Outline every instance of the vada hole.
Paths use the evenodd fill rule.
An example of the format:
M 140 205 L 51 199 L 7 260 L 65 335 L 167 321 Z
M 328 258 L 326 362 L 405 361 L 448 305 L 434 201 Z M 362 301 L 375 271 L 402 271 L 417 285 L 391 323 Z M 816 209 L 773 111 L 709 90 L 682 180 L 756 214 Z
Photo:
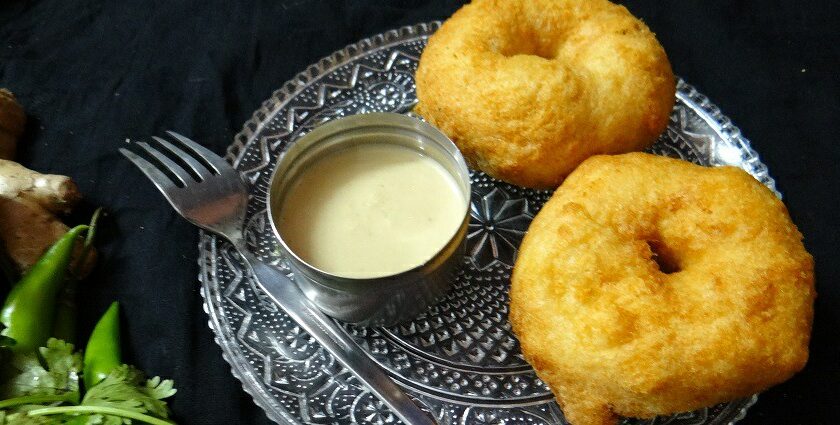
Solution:
M 528 56 L 534 56 L 549 60 L 555 59 L 557 55 L 557 46 L 551 43 L 541 43 L 537 37 L 533 36 L 526 36 L 526 38 L 521 38 L 515 43 L 508 43 L 499 46 L 493 49 L 506 57 L 512 57 L 521 55 Z
M 646 240 L 647 243 L 652 253 L 651 260 L 655 262 L 661 272 L 665 274 L 672 274 L 681 271 L 681 269 L 677 260 L 674 255 L 662 241 L 656 240 Z

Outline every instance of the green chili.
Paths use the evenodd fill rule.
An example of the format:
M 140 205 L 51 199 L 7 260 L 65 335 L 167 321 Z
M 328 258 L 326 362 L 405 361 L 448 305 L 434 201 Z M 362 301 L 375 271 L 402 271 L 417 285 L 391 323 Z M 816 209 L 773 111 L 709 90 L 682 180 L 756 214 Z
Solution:
M 101 213 L 101 208 L 98 208 L 94 213 L 91 219 L 84 243 L 80 254 L 74 262 L 76 266 L 76 270 L 71 270 L 57 302 L 54 325 L 52 336 L 70 343 L 75 343 L 77 332 L 76 326 L 77 322 L 77 309 L 76 296 L 79 281 L 78 276 L 81 276 L 81 270 L 84 266 L 92 247 L 96 232 L 98 219 Z
M 11 349 L 17 352 L 31 352 L 44 345 L 52 333 L 57 300 L 66 279 L 76 241 L 81 233 L 89 229 L 88 225 L 80 225 L 73 228 L 60 238 L 38 261 L 12 290 L 8 295 L 0 313 L 0 320 L 6 327 L 1 334 L 12 338 L 17 342 Z
M 75 298 L 78 287 L 78 281 L 72 278 L 66 282 L 57 302 L 54 323 L 51 336 L 69 343 L 76 344 L 77 324 L 77 306 Z
M 118 302 L 113 302 L 105 313 L 97 323 L 88 341 L 84 354 L 84 382 L 87 389 L 91 388 L 105 378 L 116 368 L 122 364 L 120 344 L 119 308 Z

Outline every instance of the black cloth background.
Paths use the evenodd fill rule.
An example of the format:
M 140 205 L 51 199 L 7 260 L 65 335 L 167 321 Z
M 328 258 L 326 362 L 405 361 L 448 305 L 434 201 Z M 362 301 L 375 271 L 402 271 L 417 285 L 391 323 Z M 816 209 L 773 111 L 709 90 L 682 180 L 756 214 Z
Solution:
M 207 325 L 197 284 L 197 230 L 175 215 L 157 191 L 116 150 L 130 138 L 143 138 L 172 128 L 221 153 L 260 103 L 292 76 L 320 58 L 362 38 L 395 27 L 448 17 L 458 6 L 457 1 L 306 1 L 152 0 L 98 1 L 94 0 L 25 2 L 5 0 L 0 5 L 0 86 L 14 90 L 31 118 L 18 156 L 21 162 L 40 171 L 72 175 L 86 196 L 87 208 L 72 219 L 84 221 L 95 204 L 109 211 L 99 244 L 102 258 L 94 275 L 81 289 L 82 325 L 87 330 L 113 299 L 123 303 L 124 343 L 128 360 L 148 372 L 174 378 L 179 391 L 172 404 L 176 420 L 186 424 L 268 423 L 267 419 L 232 376 Z M 818 296 L 810 362 L 802 373 L 763 394 L 742 424 L 835 424 L 837 417 L 840 351 L 837 331 L 840 302 L 837 262 L 840 156 L 836 127 L 840 113 L 840 29 L 840 11 L 833 1 L 694 1 L 666 2 L 634 0 L 623 3 L 657 33 L 677 73 L 709 97 L 742 129 L 771 171 L 816 263 Z

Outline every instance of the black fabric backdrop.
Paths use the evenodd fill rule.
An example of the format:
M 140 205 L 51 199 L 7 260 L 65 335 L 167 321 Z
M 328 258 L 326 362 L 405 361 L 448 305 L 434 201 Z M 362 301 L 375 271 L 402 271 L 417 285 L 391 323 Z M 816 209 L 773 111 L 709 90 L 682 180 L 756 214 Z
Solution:
M 358 39 L 399 26 L 448 17 L 459 5 L 457 1 L 313 1 L 296 0 L 274 1 L 98 1 L 94 0 L 25 2 L 5 0 L 0 5 L 0 85 L 15 92 L 31 116 L 18 159 L 37 170 L 72 175 L 86 196 L 87 207 L 73 219 L 83 221 L 94 205 L 103 205 L 109 213 L 99 244 L 102 256 L 98 269 L 81 290 L 82 324 L 87 330 L 112 299 L 121 301 L 124 308 L 124 343 L 128 359 L 150 373 L 175 378 L 179 391 L 172 404 L 176 420 L 190 424 L 268 423 L 230 373 L 208 327 L 198 293 L 197 230 L 176 216 L 155 189 L 116 150 L 129 138 L 141 138 L 172 129 L 194 138 L 221 153 L 260 103 L 285 82 L 309 64 Z M 840 156 L 835 127 L 840 116 L 840 29 L 840 11 L 834 2 L 700 1 L 665 2 L 626 1 L 625 5 L 655 31 L 669 55 L 675 72 L 711 98 L 743 131 L 768 166 L 816 261 L 818 296 L 810 362 L 802 373 L 762 395 L 743 424 L 836 424 L 840 353 L 837 329 L 840 304 L 837 257 Z

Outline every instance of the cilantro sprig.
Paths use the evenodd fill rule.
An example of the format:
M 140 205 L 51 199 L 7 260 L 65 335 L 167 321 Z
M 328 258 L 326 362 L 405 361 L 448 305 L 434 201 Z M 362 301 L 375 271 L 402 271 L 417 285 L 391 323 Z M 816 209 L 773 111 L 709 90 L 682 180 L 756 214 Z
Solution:
M 124 365 L 116 368 L 103 380 L 85 391 L 82 398 L 79 382 L 83 365 L 81 353 L 74 351 L 74 345 L 52 338 L 37 353 L 13 354 L 5 372 L 7 377 L 0 393 L 4 400 L 0 401 L 0 425 L 58 424 L 89 425 L 97 424 L 116 425 L 137 421 L 154 425 L 171 425 L 166 399 L 175 394 L 174 382 L 156 377 L 146 379 L 142 372 L 132 366 Z

